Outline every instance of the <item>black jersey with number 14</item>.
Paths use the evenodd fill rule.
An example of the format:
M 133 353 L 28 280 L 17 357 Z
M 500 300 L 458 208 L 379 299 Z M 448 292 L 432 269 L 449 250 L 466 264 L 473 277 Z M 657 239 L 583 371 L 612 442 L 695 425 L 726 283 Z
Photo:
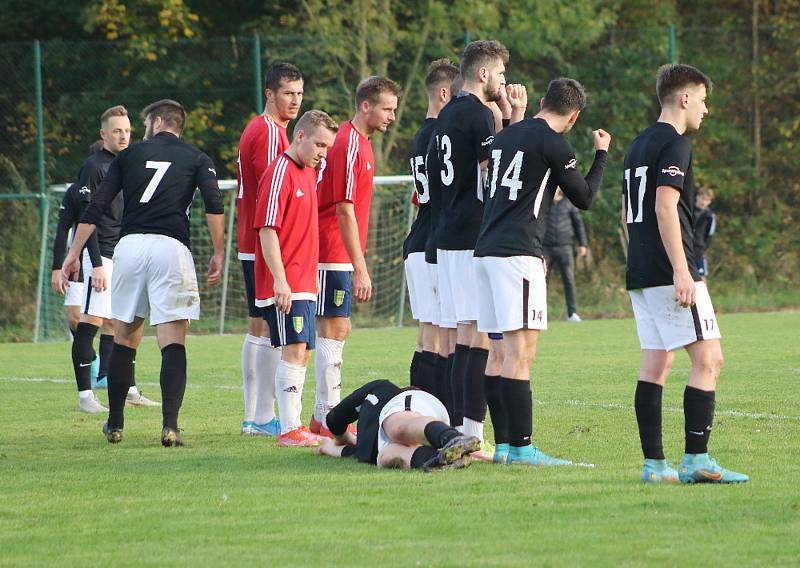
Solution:
M 628 290 L 674 284 L 673 269 L 662 241 L 655 212 L 656 190 L 659 186 L 669 186 L 680 193 L 677 209 L 680 224 L 683 247 L 690 273 L 695 281 L 701 281 L 694 258 L 693 221 L 695 196 L 694 192 L 690 141 L 684 136 L 680 135 L 672 125 L 659 122 L 652 125 L 638 136 L 630 146 L 624 161 L 623 196 L 626 212 L 626 222 L 629 236 L 626 277 L 626 285 Z
M 546 230 L 548 213 L 557 187 L 561 188 L 573 204 L 582 209 L 589 209 L 600 187 L 608 153 L 602 149 L 596 152 L 593 164 L 585 178 L 579 173 L 573 149 L 563 135 L 552 130 L 546 121 L 538 117 L 521 121 L 502 130 L 495 139 L 491 149 L 491 160 L 489 164 L 489 182 L 480 234 L 474 252 L 475 257 L 543 256 L 542 241 Z

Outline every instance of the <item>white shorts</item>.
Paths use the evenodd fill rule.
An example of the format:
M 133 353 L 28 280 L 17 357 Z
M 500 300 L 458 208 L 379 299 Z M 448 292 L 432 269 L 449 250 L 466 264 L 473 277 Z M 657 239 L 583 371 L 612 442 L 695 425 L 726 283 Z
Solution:
M 64 307 L 80 307 L 83 305 L 84 283 L 82 282 L 77 282 L 69 281 L 64 300 Z
M 481 292 L 480 296 L 478 322 L 478 330 L 487 333 L 499 333 L 524 329 L 547 330 L 547 290 L 543 263 L 542 259 L 532 256 L 514 256 L 510 257 L 476 257 L 476 273 L 478 288 Z
M 476 283 L 473 250 L 447 250 L 437 249 L 437 264 L 439 291 L 440 315 L 440 327 L 455 329 L 458 323 L 472 322 L 477 320 L 478 314 L 479 289 Z
M 173 321 L 199 319 L 200 311 L 199 291 L 193 258 L 188 248 L 176 239 L 167 236 L 154 234 L 131 234 L 122 238 L 116 246 L 114 257 L 116 276 L 112 282 L 113 318 L 131 324 L 135 317 L 145 318 L 149 312 L 151 326 Z
M 84 284 L 81 307 L 81 313 L 102 318 L 107 319 L 112 317 L 112 290 L 114 265 L 113 260 L 106 257 L 101 257 L 103 267 L 105 271 L 107 280 L 107 288 L 103 291 L 98 291 L 92 288 L 92 280 L 91 276 L 93 267 L 88 251 L 84 248 L 83 255 Z
M 408 390 L 400 393 L 388 401 L 381 411 L 379 418 L 378 441 L 378 453 L 393 441 L 388 437 L 383 429 L 383 422 L 390 416 L 398 412 L 409 411 L 416 412 L 423 416 L 432 417 L 449 425 L 449 415 L 443 404 L 434 396 L 424 391 L 418 390 Z
M 410 253 L 404 263 L 407 285 L 413 318 L 422 323 L 438 325 L 439 313 L 439 306 L 436 288 L 435 270 L 431 270 L 432 266 L 425 262 L 425 252 Z
M 721 335 L 708 291 L 704 282 L 695 282 L 696 304 L 690 308 L 683 308 L 675 300 L 675 290 L 673 285 L 653 287 L 634 290 L 629 290 L 640 343 L 642 349 L 673 351 L 700 340 L 720 339 Z

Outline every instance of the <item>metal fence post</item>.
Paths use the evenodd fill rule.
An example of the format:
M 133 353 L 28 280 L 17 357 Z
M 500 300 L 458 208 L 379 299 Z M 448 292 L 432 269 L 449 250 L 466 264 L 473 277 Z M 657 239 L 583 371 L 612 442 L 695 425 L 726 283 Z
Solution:
M 226 244 L 222 288 L 221 294 L 222 294 L 220 309 L 220 317 L 219 334 L 224 335 L 226 313 L 228 285 L 230 268 L 234 221 L 236 206 L 237 190 L 231 190 L 231 196 L 229 208 L 228 226 L 226 233 Z
M 261 64 L 261 44 L 260 35 L 256 34 L 253 38 L 253 58 L 254 70 L 255 92 L 256 113 L 260 113 L 264 110 L 263 95 L 262 62 Z
M 675 40 L 675 25 L 670 25 L 668 29 L 668 63 L 676 63 Z
M 41 48 L 39 40 L 34 40 L 33 47 L 37 140 L 39 195 L 40 230 L 41 241 L 40 246 L 40 260 L 37 287 L 36 315 L 34 331 L 34 342 L 38 342 L 42 326 L 45 339 L 49 335 L 48 308 L 47 302 L 43 302 L 44 274 L 47 246 L 47 219 L 49 211 L 49 204 L 47 198 L 47 189 L 45 181 L 45 161 L 44 130 L 41 55 Z M 42 318 L 44 325 L 40 326 Z

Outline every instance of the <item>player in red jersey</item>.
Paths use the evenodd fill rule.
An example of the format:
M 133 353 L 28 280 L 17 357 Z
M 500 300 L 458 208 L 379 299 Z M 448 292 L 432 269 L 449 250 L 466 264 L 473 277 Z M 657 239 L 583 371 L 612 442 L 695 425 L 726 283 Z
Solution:
M 310 350 L 314 349 L 319 235 L 316 168 L 333 144 L 338 126 L 325 112 L 314 110 L 305 113 L 295 127 L 292 145 L 272 162 L 260 182 L 254 223 L 259 235 L 255 264 L 256 305 L 263 310 L 263 316 L 269 327 L 272 347 L 283 348 L 275 379 L 278 404 L 281 420 L 281 431 L 277 441 L 280 446 L 310 446 L 319 444 L 319 437 L 309 432 L 301 423 L 300 417 L 302 393 Z
M 298 68 L 289 63 L 277 62 L 267 70 L 265 81 L 266 106 L 264 112 L 251 120 L 241 135 L 238 160 L 238 194 L 237 199 L 238 221 L 238 255 L 242 265 L 247 296 L 249 317 L 248 330 L 242 349 L 242 369 L 245 412 L 240 432 L 247 435 L 278 435 L 281 426 L 275 416 L 275 371 L 280 360 L 280 350 L 270 345 L 268 327 L 262 317 L 262 311 L 255 304 L 254 265 L 258 233 L 253 226 L 259 182 L 272 161 L 289 147 L 287 128 L 289 121 L 297 118 L 303 97 L 303 78 Z
M 370 300 L 372 288 L 364 254 L 366 248 L 372 187 L 375 164 L 370 138 L 376 131 L 384 132 L 395 119 L 399 90 L 397 83 L 383 77 L 373 76 L 363 80 L 356 89 L 356 116 L 341 125 L 332 149 L 320 173 L 318 188 L 320 245 L 319 270 L 320 287 L 317 301 L 318 337 L 315 360 L 316 378 L 316 392 L 314 414 L 311 421 L 311 431 L 329 435 L 324 423 L 327 413 L 341 400 L 341 367 L 344 342 L 351 330 L 350 316 L 353 295 L 357 301 L 364 302 Z

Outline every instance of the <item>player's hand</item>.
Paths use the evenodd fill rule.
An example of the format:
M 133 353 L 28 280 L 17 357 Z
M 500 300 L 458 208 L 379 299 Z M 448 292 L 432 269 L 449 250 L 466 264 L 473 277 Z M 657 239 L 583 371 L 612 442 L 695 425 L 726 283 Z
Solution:
M 683 307 L 687 308 L 695 304 L 696 296 L 696 291 L 695 284 L 688 270 L 689 269 L 674 273 L 675 300 Z
M 58 293 L 64 295 L 68 287 L 69 280 L 73 274 L 77 274 L 80 270 L 80 263 L 77 252 L 73 253 L 69 252 L 62 265 Z
M 207 274 L 207 283 L 212 286 L 220 283 L 223 269 L 223 253 L 212 255 L 209 264 Z
M 544 274 L 545 278 L 547 275 L 548 268 L 547 265 L 547 261 L 543 258 L 542 257 L 542 262 Z
M 578 249 L 578 256 L 580 257 L 584 257 L 586 256 L 588 251 L 587 247 L 583 246 L 579 246 Z
M 527 109 L 527 90 L 524 84 L 509 84 L 505 86 L 506 97 L 512 109 Z
M 108 286 L 108 281 L 107 276 L 105 270 L 102 266 L 98 266 L 93 268 L 91 277 L 92 283 L 92 288 L 96 291 L 101 292 L 106 290 Z
M 289 314 L 292 302 L 292 292 L 288 283 L 285 279 L 279 280 L 274 280 L 274 299 L 276 308 L 280 313 Z
M 501 85 L 499 92 L 500 98 L 495 102 L 497 106 L 500 110 L 502 114 L 502 118 L 507 119 L 511 117 L 512 109 L 512 105 L 508 99 L 508 95 L 506 85 Z
M 597 129 L 592 132 L 594 142 L 594 146 L 596 150 L 601 150 L 608 151 L 611 141 L 611 135 L 603 129 Z
M 363 269 L 364 270 L 355 270 L 353 274 L 353 292 L 355 299 L 359 302 L 366 302 L 370 300 L 372 291 L 371 279 L 367 270 Z
M 59 268 L 52 271 L 51 278 L 51 287 L 53 291 L 61 295 L 64 295 L 64 292 L 61 290 L 62 272 Z

